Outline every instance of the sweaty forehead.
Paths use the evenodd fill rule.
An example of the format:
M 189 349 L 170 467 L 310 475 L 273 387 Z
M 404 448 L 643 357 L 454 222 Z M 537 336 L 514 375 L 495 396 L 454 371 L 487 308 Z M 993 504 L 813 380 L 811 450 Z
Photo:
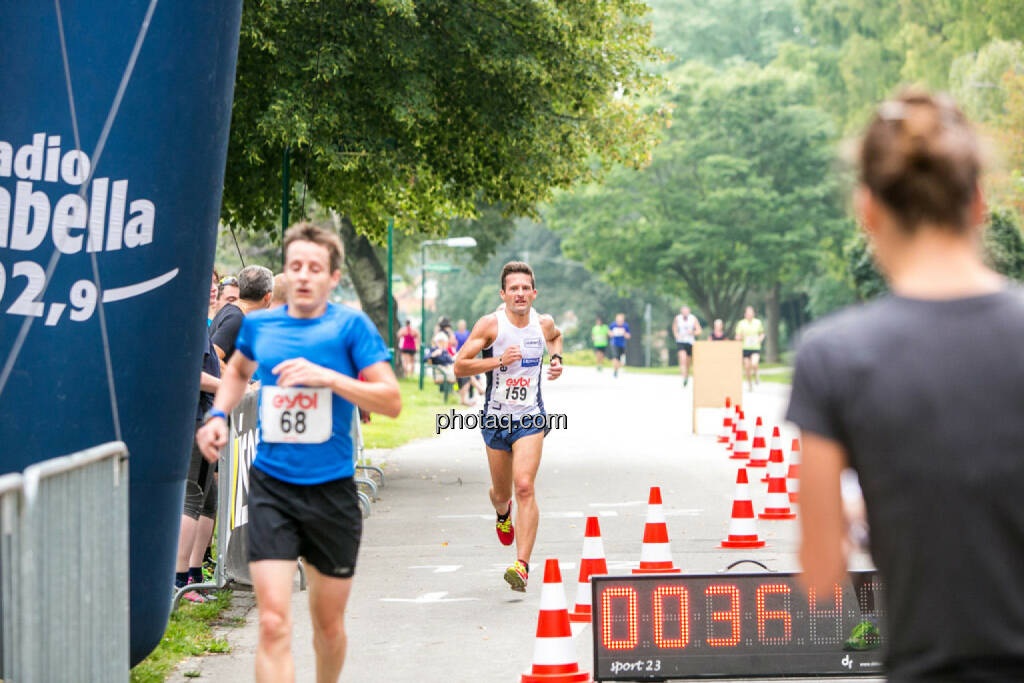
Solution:
M 532 288 L 532 283 L 530 275 L 523 273 L 510 273 L 506 275 L 505 290 L 510 289 L 515 286 Z
M 327 268 L 330 260 L 330 253 L 327 247 L 316 243 L 304 240 L 297 240 L 289 244 L 286 254 L 286 265 L 295 261 L 308 262 L 312 261 L 317 262 Z

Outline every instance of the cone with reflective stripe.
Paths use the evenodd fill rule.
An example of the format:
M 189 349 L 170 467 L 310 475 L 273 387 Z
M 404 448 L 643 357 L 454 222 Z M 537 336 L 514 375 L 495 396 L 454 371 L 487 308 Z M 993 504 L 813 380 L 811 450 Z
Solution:
M 768 492 L 765 509 L 759 516 L 760 519 L 783 520 L 792 519 L 796 517 L 789 505 L 789 499 L 786 487 L 786 468 L 781 449 L 772 449 L 768 468 Z
M 756 522 L 750 494 L 746 468 L 742 466 L 737 470 L 736 489 L 733 505 L 728 538 L 720 543 L 722 548 L 757 548 L 765 546 L 765 542 L 759 539 L 756 529 Z
M 731 427 L 729 435 L 729 440 L 727 444 L 726 451 L 730 453 L 733 451 L 735 443 L 736 432 L 741 412 L 741 408 L 739 404 L 734 404 L 731 420 Z
M 544 580 L 541 591 L 537 631 L 531 672 L 522 674 L 520 683 L 589 683 L 591 679 L 588 673 L 579 670 L 559 567 L 557 559 L 549 558 L 545 562 Z
M 751 454 L 747 467 L 764 467 L 768 464 L 769 454 L 768 448 L 763 434 L 764 430 L 762 418 L 759 416 L 756 421 L 751 449 Z
M 769 454 L 769 469 L 773 456 L 782 459 L 783 455 L 781 443 L 781 437 L 779 427 L 774 427 L 773 430 Z M 769 482 L 769 473 L 766 469 L 765 476 L 760 480 L 763 482 Z
M 723 420 L 722 429 L 717 439 L 719 443 L 729 443 L 732 431 L 732 420 L 731 399 L 726 396 L 725 403 L 725 408 Z
M 682 570 L 675 567 L 672 560 L 668 533 L 662 506 L 662 500 L 659 486 L 654 486 L 650 489 L 648 509 L 641 552 L 640 567 L 632 570 L 634 574 L 651 573 L 678 573 Z
M 729 459 L 749 459 L 751 452 L 751 444 L 749 435 L 747 429 L 745 417 L 741 410 L 736 432 L 736 438 L 732 454 Z
M 794 438 L 792 441 L 788 472 L 787 475 L 787 488 L 789 495 L 789 499 L 791 503 L 799 503 L 799 487 L 800 465 L 800 442 L 798 438 Z
M 590 622 L 592 610 L 591 599 L 591 576 L 608 574 L 607 566 L 599 526 L 598 517 L 590 515 L 587 519 L 578 579 L 578 587 L 575 607 L 569 614 L 570 621 L 577 622 Z

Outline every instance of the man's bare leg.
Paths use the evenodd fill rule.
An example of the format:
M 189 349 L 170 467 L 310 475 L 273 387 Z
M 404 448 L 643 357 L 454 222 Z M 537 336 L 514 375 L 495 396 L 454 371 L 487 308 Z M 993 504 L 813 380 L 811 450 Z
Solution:
M 257 602 L 259 621 L 259 641 L 255 658 L 255 680 L 259 683 L 287 683 L 295 680 L 294 664 L 291 649 L 291 637 L 292 627 L 290 605 L 293 578 L 297 567 L 295 560 L 263 560 L 248 563 Z
M 317 672 L 317 683 L 336 683 L 340 676 L 346 655 L 347 638 L 344 626 L 344 616 L 352 584 L 352 578 L 343 579 L 324 575 L 307 562 L 305 566 L 309 583 L 309 603 L 314 635 L 313 643 L 316 654 Z
M 188 572 L 189 567 L 189 558 L 195 541 L 198 522 L 186 515 L 182 515 L 179 536 L 178 549 L 176 559 L 176 573 Z
M 508 505 L 513 496 L 513 457 L 512 452 L 485 447 L 487 454 L 492 484 L 488 492 L 493 507 L 498 515 L 505 515 L 508 510 Z
M 688 370 L 687 363 L 688 357 L 685 351 L 679 350 L 677 353 L 678 361 L 682 378 L 685 382 L 688 376 Z
M 197 524 L 190 556 L 188 561 L 189 567 L 202 567 L 205 552 L 211 541 L 215 525 L 215 519 L 205 516 L 200 516 Z
M 519 439 L 513 443 L 512 472 L 516 505 L 516 516 L 515 520 L 516 534 L 517 558 L 529 563 L 538 528 L 539 512 L 535 496 L 534 484 L 541 458 L 544 436 L 542 431 Z

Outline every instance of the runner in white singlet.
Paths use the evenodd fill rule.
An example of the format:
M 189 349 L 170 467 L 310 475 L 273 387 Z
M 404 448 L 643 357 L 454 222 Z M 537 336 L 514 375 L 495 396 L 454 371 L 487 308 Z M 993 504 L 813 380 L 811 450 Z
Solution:
M 700 335 L 703 331 L 697 318 L 691 312 L 689 306 L 683 305 L 680 310 L 680 314 L 676 316 L 673 322 L 673 332 L 676 340 L 678 359 L 684 387 L 688 384 L 689 365 L 692 358 L 693 346 L 696 337 Z
M 531 309 L 537 294 L 532 268 L 521 262 L 509 262 L 502 270 L 500 295 L 506 307 L 479 319 L 455 359 L 455 374 L 462 377 L 486 372 L 487 378 L 482 430 L 492 481 L 489 496 L 497 516 L 496 531 L 502 545 L 516 544 L 517 558 L 503 576 L 513 590 L 525 591 L 529 568 L 529 561 L 536 536 L 539 514 L 534 494 L 534 483 L 540 462 L 546 427 L 544 423 L 545 412 L 541 392 L 541 374 L 545 349 L 551 353 L 547 379 L 556 380 L 562 372 L 561 355 L 562 337 L 551 316 L 539 314 Z M 515 530 L 511 520 L 513 494 L 516 502 Z

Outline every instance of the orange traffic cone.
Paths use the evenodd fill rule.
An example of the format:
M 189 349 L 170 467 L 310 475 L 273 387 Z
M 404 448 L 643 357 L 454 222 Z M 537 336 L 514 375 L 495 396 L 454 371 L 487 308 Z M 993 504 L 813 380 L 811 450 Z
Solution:
M 797 516 L 789 507 L 789 499 L 786 488 L 786 468 L 781 449 L 772 449 L 768 469 L 768 494 L 764 511 L 758 517 L 762 519 L 780 520 L 793 519 Z
M 739 423 L 737 427 L 735 444 L 730 459 L 749 459 L 751 452 L 751 445 L 749 436 L 747 430 L 745 416 L 741 410 Z
M 781 459 L 783 455 L 781 444 L 781 437 L 779 427 L 774 427 L 773 430 L 769 454 L 769 464 L 774 456 Z M 765 471 L 765 475 L 761 480 L 761 482 L 769 482 L 769 472 Z
M 789 499 L 791 503 L 799 503 L 800 452 L 800 442 L 798 438 L 794 438 L 792 441 L 788 472 L 787 475 L 787 489 L 789 493 Z
M 559 567 L 557 559 L 548 558 L 545 565 L 544 580 L 541 591 L 537 631 L 531 672 L 522 674 L 521 683 L 589 683 L 591 679 L 588 673 L 579 670 Z
M 750 496 L 748 479 L 745 467 L 738 467 L 736 482 L 736 490 L 733 505 L 728 538 L 720 543 L 722 548 L 757 548 L 765 546 L 765 542 L 758 537 L 752 502 Z
M 662 506 L 662 499 L 659 487 L 653 485 L 650 489 L 648 509 L 641 552 L 640 567 L 632 570 L 634 574 L 651 573 L 678 573 L 682 570 L 673 566 L 668 533 Z
M 727 443 L 729 442 L 732 429 L 732 420 L 731 399 L 726 396 L 725 403 L 725 410 L 723 420 L 722 429 L 717 440 L 720 443 Z
M 731 421 L 731 430 L 729 436 L 729 440 L 726 449 L 726 451 L 730 453 L 733 451 L 735 443 L 736 432 L 741 412 L 741 408 L 739 404 L 733 404 L 733 411 Z
M 763 422 L 761 417 L 759 416 L 756 421 L 750 458 L 747 467 L 765 467 L 768 462 L 768 448 L 765 442 L 763 431 Z
M 573 611 L 569 613 L 569 620 L 575 622 L 590 622 L 592 609 L 591 600 L 591 576 L 608 574 L 599 524 L 597 516 L 591 516 L 587 519 L 578 579 L 578 585 L 576 603 Z

